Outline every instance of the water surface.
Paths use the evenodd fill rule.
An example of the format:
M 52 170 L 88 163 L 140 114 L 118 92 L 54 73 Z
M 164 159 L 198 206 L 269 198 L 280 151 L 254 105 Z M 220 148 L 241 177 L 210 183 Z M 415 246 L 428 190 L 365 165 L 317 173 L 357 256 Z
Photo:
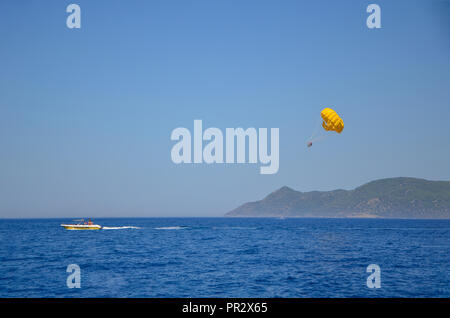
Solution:
M 98 224 L 109 228 L 97 231 L 69 231 L 58 226 L 69 220 L 0 220 L 0 297 L 450 297 L 450 220 L 321 219 L 189 218 L 95 219 Z M 381 269 L 381 289 L 369 289 L 366 285 L 367 276 L 366 269 L 369 264 L 378 264 Z M 66 285 L 68 264 L 78 264 L 81 269 L 81 289 L 69 289 Z

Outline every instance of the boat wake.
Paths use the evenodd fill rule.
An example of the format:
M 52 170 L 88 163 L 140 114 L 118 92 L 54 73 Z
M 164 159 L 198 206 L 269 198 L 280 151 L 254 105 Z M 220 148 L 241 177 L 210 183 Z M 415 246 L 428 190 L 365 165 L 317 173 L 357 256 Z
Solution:
M 188 227 L 180 226 L 172 226 L 168 227 L 160 227 L 154 228 L 157 230 L 176 230 L 185 229 Z
M 103 230 L 111 230 L 128 229 L 141 229 L 140 227 L 130 226 L 122 226 L 118 227 L 102 227 Z

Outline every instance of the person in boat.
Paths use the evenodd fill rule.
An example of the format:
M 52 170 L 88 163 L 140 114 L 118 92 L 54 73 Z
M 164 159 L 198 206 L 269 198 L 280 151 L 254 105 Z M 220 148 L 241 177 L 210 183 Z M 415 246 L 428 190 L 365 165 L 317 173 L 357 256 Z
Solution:
M 88 225 L 93 225 L 93 221 L 92 223 L 91 219 L 88 220 Z

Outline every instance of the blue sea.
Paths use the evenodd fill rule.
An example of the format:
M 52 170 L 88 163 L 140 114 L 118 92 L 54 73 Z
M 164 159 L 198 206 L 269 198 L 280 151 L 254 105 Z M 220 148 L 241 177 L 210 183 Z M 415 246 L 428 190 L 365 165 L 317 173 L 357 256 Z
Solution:
M 69 220 L 57 219 L 17 220 L 0 220 L 0 297 L 392 297 L 450 297 L 450 220 L 333 219 L 212 218 L 115 218 L 111 219 L 95 219 L 96 223 L 108 228 L 96 231 L 69 231 L 59 226 Z M 370 273 L 365 271 L 370 263 L 380 266 L 380 288 L 368 288 L 366 282 Z M 68 288 L 66 282 L 69 275 L 66 271 L 69 264 L 77 264 L 80 269 L 80 288 Z

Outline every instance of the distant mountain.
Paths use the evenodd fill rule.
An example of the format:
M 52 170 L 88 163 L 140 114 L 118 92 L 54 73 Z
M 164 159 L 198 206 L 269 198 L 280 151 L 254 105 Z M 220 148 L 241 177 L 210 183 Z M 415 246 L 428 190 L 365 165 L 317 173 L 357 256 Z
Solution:
M 233 217 L 364 217 L 373 218 L 377 217 L 386 218 L 450 218 L 450 181 L 430 181 L 422 179 L 401 177 L 376 180 L 363 185 L 353 190 L 346 190 L 299 192 L 285 186 L 270 194 L 262 200 L 245 204 L 227 213 L 226 216 Z

